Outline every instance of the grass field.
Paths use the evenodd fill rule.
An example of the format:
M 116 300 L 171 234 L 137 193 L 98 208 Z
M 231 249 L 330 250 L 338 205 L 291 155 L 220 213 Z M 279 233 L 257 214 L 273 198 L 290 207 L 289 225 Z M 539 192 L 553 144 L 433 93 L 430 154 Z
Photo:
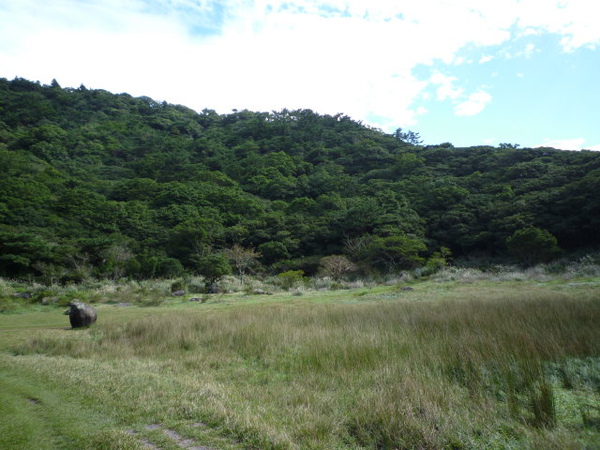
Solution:
M 559 449 L 600 448 L 600 278 L 543 281 L 433 280 L 412 284 L 412 290 L 403 290 L 399 285 L 329 291 L 307 290 L 298 296 L 284 291 L 268 296 L 253 296 L 240 293 L 213 296 L 203 303 L 174 298 L 158 307 L 121 306 L 97 303 L 98 323 L 89 329 L 71 330 L 61 308 L 48 306 L 0 315 L 0 449 L 134 449 L 138 448 L 187 449 L 393 449 L 528 448 Z

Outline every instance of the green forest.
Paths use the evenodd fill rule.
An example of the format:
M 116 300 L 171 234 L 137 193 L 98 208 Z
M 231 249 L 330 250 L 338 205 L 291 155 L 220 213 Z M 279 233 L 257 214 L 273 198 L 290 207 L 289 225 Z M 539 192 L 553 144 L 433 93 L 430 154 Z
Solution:
M 291 271 L 314 276 L 326 267 L 332 276 L 378 276 L 407 270 L 432 271 L 449 263 L 477 259 L 510 261 L 527 265 L 548 262 L 558 257 L 597 249 L 600 241 L 600 153 L 588 151 L 565 151 L 548 148 L 521 148 L 514 144 L 458 148 L 449 143 L 423 146 L 417 132 L 399 129 L 391 135 L 343 115 L 322 115 L 307 109 L 260 112 L 241 110 L 222 115 L 208 108 L 200 112 L 154 99 L 85 88 L 63 88 L 54 80 L 50 86 L 18 78 L 0 80 L 0 277 L 35 280 L 47 283 L 76 283 L 89 278 L 142 279 L 199 274 L 213 281 L 230 272 L 275 274 Z

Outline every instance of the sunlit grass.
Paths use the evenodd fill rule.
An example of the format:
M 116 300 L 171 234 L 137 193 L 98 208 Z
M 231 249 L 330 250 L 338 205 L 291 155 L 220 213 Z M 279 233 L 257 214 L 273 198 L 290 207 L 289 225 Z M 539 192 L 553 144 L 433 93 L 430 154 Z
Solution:
M 599 442 L 600 402 L 600 293 L 592 285 L 565 287 L 516 282 L 471 284 L 430 282 L 405 292 L 394 286 L 330 292 L 306 292 L 299 297 L 286 293 L 263 298 L 229 294 L 212 303 L 177 303 L 159 308 L 101 306 L 97 325 L 81 332 L 52 327 L 28 332 L 28 336 L 3 345 L 8 349 L 0 362 L 10 374 L 24 374 L 51 389 L 75 391 L 84 405 L 94 405 L 115 424 L 111 431 L 91 430 L 96 442 L 131 438 L 121 432 L 128 427 L 143 431 L 144 424 L 158 423 L 193 434 L 191 423 L 202 422 L 229 440 L 217 447 L 238 446 L 261 448 L 565 448 L 592 447 Z

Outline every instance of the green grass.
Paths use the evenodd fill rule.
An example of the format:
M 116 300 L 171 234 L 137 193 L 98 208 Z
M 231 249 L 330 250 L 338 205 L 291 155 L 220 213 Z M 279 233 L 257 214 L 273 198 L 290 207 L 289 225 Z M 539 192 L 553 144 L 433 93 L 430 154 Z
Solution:
M 597 448 L 600 444 L 600 299 L 597 278 L 585 283 L 477 280 L 415 283 L 412 292 L 389 286 L 332 291 L 304 291 L 301 296 L 283 292 L 270 296 L 221 295 L 201 304 L 172 299 L 160 307 L 98 305 L 99 322 L 90 329 L 71 331 L 61 309 L 51 308 L 27 313 L 0 315 L 0 413 L 11 420 L 0 423 L 0 448 L 141 448 L 145 440 L 165 449 L 181 447 L 165 430 L 212 448 L 350 449 L 367 448 Z

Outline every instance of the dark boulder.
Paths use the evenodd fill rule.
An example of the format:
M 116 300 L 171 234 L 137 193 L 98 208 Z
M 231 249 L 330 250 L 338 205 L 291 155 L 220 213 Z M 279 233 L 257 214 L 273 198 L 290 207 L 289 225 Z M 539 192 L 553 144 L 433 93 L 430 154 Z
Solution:
M 96 322 L 97 318 L 97 314 L 95 308 L 85 303 L 74 300 L 68 304 L 69 308 L 65 311 L 64 315 L 69 315 L 70 323 L 73 328 L 87 327 Z

